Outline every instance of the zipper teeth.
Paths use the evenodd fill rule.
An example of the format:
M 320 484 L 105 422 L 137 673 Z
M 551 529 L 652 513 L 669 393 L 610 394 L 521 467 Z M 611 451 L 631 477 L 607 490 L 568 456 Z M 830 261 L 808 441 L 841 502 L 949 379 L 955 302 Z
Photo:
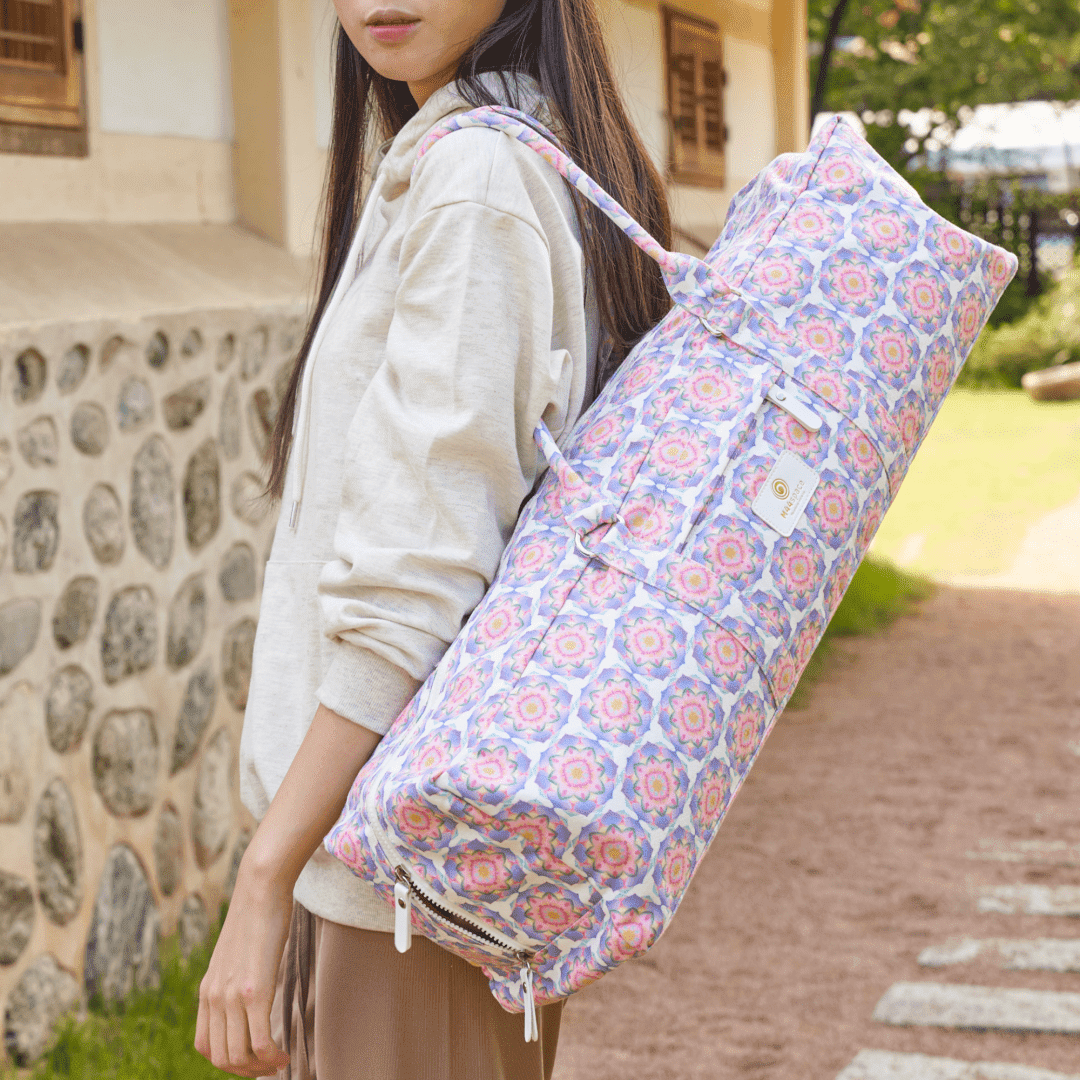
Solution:
M 435 916 L 450 924 L 453 928 L 466 934 L 485 944 L 493 945 L 513 954 L 520 959 L 526 959 L 531 955 L 515 946 L 508 945 L 471 918 L 461 915 L 433 899 L 423 891 L 410 874 L 406 867 L 402 865 L 396 868 L 396 874 L 407 883 L 417 900 Z M 470 923 L 469 927 L 461 926 L 458 921 Z

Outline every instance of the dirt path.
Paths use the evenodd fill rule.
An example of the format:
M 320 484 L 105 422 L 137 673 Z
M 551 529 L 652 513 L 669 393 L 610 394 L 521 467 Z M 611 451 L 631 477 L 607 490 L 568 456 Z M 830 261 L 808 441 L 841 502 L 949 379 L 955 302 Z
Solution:
M 1080 1039 L 887 1027 L 870 1020 L 875 1003 L 894 981 L 923 980 L 1080 991 L 1080 975 L 1001 971 L 987 962 L 933 970 L 916 965 L 919 950 L 952 937 L 1080 937 L 1078 919 L 976 914 L 975 893 L 980 885 L 1021 883 L 1080 886 L 1080 870 L 966 860 L 979 840 L 1053 839 L 1080 843 L 1080 756 L 1068 746 L 1080 743 L 1080 598 L 944 589 L 916 615 L 902 620 L 883 635 L 846 642 L 806 708 L 782 718 L 722 828 L 672 928 L 648 956 L 615 972 L 568 1004 L 557 1080 L 832 1080 L 860 1048 L 919 1052 L 1080 1072 Z

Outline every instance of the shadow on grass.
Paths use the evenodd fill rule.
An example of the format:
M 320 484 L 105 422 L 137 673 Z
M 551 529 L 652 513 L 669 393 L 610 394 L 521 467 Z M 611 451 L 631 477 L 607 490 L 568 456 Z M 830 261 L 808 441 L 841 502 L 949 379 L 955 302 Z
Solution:
M 820 679 L 826 668 L 831 651 L 837 638 L 869 634 L 884 629 L 901 616 L 911 611 L 918 602 L 931 596 L 935 587 L 928 579 L 902 571 L 886 560 L 868 556 L 858 568 L 822 639 L 807 665 L 788 705 L 789 709 L 801 709 L 809 703 L 812 686 Z

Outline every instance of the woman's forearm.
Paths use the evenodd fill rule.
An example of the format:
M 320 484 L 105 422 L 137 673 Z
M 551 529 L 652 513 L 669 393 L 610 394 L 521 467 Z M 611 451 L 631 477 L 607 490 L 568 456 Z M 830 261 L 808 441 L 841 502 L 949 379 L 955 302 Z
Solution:
M 319 704 L 312 723 L 244 857 L 244 870 L 264 883 L 290 892 L 301 871 L 339 816 L 355 777 L 382 737 Z

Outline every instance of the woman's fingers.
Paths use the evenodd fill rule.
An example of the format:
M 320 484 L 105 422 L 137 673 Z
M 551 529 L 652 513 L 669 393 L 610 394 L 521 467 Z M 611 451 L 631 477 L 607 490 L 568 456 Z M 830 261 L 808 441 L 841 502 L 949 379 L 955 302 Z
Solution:
M 244 1004 L 237 993 L 233 991 L 227 995 L 225 1013 L 226 1027 L 227 1056 L 230 1069 L 243 1069 L 247 1075 L 256 1063 L 249 1044 L 247 1015 Z
M 209 1059 L 216 1068 L 224 1070 L 228 1069 L 229 1064 L 227 1039 L 226 1034 L 226 1019 L 223 996 L 217 989 L 212 987 L 208 996 Z
M 200 985 L 199 1003 L 194 1044 L 197 1052 L 206 1058 L 210 1058 L 209 1021 L 209 1009 L 205 994 L 204 986 Z
M 289 1063 L 289 1056 L 280 1049 L 272 1037 L 270 1025 L 271 1002 L 264 1007 L 255 1005 L 248 1010 L 247 1018 L 251 1049 L 258 1063 L 263 1066 L 270 1066 L 270 1072 L 277 1071 Z

